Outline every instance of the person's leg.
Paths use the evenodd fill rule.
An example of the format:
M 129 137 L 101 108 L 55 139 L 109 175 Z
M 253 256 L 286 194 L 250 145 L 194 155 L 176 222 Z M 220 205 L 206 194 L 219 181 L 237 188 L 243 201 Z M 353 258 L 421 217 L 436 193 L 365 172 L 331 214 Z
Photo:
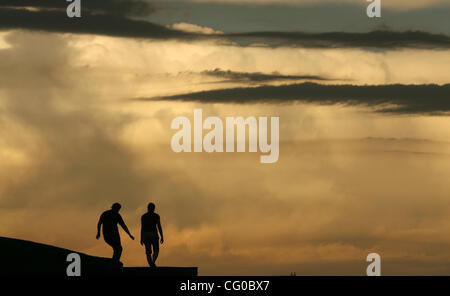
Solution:
M 147 261 L 150 267 L 152 267 L 153 266 L 152 255 L 151 243 L 147 240 L 148 241 L 144 241 L 145 250 L 146 254 Z
M 153 247 L 153 264 L 156 266 L 155 264 L 159 254 L 159 239 L 157 236 L 153 241 L 152 243 Z
M 120 261 L 120 259 L 122 252 L 123 249 L 120 243 L 115 245 L 114 244 L 113 249 L 114 251 L 112 259 L 117 260 L 115 261 Z
M 104 238 L 105 242 L 113 248 L 113 254 L 112 258 L 113 260 L 120 261 L 120 259 L 122 252 L 122 248 L 120 240 L 120 237 L 117 235 L 111 234 L 109 235 L 104 235 Z
M 105 236 L 104 234 L 104 240 L 113 250 L 114 253 L 114 245 L 110 237 L 109 236 Z M 113 257 L 114 259 L 114 255 L 113 253 Z

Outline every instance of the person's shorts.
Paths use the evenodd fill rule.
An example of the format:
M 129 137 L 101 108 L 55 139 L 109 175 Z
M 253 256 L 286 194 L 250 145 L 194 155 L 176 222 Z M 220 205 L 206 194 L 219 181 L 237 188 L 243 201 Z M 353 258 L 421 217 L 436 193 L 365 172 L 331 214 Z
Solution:
M 120 235 L 117 233 L 104 233 L 103 236 L 106 243 L 113 247 L 121 246 L 121 244 Z
M 159 247 L 159 237 L 157 233 L 155 232 L 143 232 L 142 235 L 142 240 L 144 244 L 146 249 L 146 253 L 151 253 L 151 246 L 153 246 L 153 250 L 158 249 Z

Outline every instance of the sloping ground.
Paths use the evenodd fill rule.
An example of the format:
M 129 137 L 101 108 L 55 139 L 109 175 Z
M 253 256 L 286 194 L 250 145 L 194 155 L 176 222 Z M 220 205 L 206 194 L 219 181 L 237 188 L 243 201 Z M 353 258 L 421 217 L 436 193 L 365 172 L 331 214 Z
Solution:
M 71 262 L 67 262 L 67 255 L 71 253 L 76 253 L 80 255 L 81 259 L 81 275 L 92 275 L 108 273 L 115 273 L 119 270 L 119 266 L 111 259 L 91 256 L 81 253 L 53 246 L 23 240 L 0 237 L 0 274 L 5 275 L 17 274 L 26 275 L 45 275 L 66 276 L 66 269 Z
M 140 267 L 121 268 L 116 262 L 109 258 L 105 258 L 92 256 L 66 249 L 53 246 L 22 240 L 4 237 L 0 237 L 0 275 L 37 275 L 66 276 L 66 269 L 71 262 L 67 262 L 67 256 L 71 253 L 76 253 L 80 255 L 81 259 L 81 276 L 121 275 L 132 276 L 171 275 L 187 275 L 192 276 L 197 275 L 197 267 L 159 267 L 155 269 Z

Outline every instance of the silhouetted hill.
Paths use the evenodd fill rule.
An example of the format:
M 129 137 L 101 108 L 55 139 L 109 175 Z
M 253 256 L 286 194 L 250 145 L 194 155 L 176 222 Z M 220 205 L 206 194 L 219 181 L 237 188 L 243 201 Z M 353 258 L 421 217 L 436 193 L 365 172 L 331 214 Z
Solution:
M 34 242 L 4 237 L 0 237 L 0 275 L 34 275 L 66 276 L 66 270 L 70 262 L 67 262 L 67 255 L 71 253 L 76 253 L 80 255 L 81 259 L 81 276 L 121 275 L 126 276 L 151 276 L 158 275 L 193 276 L 197 275 L 197 267 L 160 267 L 156 268 L 140 267 L 134 267 L 122 268 L 110 258 L 97 257 L 66 249 Z
M 66 249 L 48 245 L 17 239 L 0 237 L 0 274 L 5 275 L 5 274 L 50 275 L 58 275 L 65 276 L 67 267 L 71 263 L 66 261 L 68 254 L 73 253 L 79 254 L 81 258 L 81 269 L 82 275 L 92 275 L 117 273 L 120 269 L 118 265 L 112 259 L 92 256 Z

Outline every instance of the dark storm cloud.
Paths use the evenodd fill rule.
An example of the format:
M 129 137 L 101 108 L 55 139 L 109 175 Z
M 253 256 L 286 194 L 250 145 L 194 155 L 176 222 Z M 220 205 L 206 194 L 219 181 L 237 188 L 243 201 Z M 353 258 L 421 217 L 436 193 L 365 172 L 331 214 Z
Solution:
M 278 3 L 264 1 L 257 4 L 253 1 L 248 1 L 244 3 L 236 1 L 229 2 L 183 1 L 176 0 L 172 1 L 166 0 L 161 1 L 155 0 L 159 11 L 151 16 L 152 21 L 166 25 L 177 23 L 192 23 L 205 27 L 210 27 L 223 32 L 233 32 L 237 33 L 250 32 L 256 32 L 268 30 L 286 32 L 305 30 L 309 32 L 341 32 L 351 30 L 351 32 L 368 32 L 382 28 L 389 28 L 395 31 L 411 30 L 416 31 L 425 31 L 450 35 L 450 2 L 445 0 L 440 3 L 435 3 L 421 7 L 414 5 L 419 1 L 403 1 L 402 9 L 394 8 L 390 5 L 393 1 L 384 1 L 381 21 L 366 17 L 366 1 L 356 0 L 351 3 L 347 1 L 306 1 L 301 5 L 290 5 L 284 1 Z
M 148 22 L 136 20 L 132 20 L 118 15 L 110 14 L 85 14 L 80 18 L 69 19 L 65 12 L 51 10 L 37 11 L 31 11 L 20 9 L 4 8 L 0 10 L 0 29 L 16 29 L 39 30 L 51 32 L 91 34 L 124 37 L 164 39 L 179 39 L 196 37 L 191 34 L 166 28 L 166 27 Z
M 375 48 L 394 49 L 407 48 L 430 49 L 450 48 L 450 37 L 442 34 L 435 34 L 418 31 L 410 31 L 398 32 L 382 30 L 365 33 L 356 33 L 338 32 L 316 33 L 294 32 L 256 32 L 229 34 L 225 35 L 232 40 L 240 41 L 259 43 L 267 42 L 271 47 L 294 47 L 317 48 L 348 48 L 352 47 L 365 48 Z
M 141 2 L 133 1 L 128 2 L 122 1 L 94 1 L 89 5 L 82 4 L 82 17 L 71 19 L 67 17 L 62 5 L 56 6 L 57 2 L 51 1 L 40 4 L 36 1 L 24 1 L 29 7 L 40 8 L 48 8 L 32 11 L 20 8 L 26 4 L 14 5 L 12 1 L 8 0 L 0 6 L 0 29 L 17 29 L 40 30 L 54 32 L 65 32 L 91 34 L 135 38 L 197 40 L 219 40 L 224 44 L 244 46 L 252 45 L 278 47 L 334 48 L 376 48 L 389 49 L 412 48 L 437 49 L 450 48 L 450 38 L 446 35 L 415 31 L 396 32 L 390 31 L 375 31 L 367 33 L 353 33 L 339 32 L 321 33 L 287 32 L 278 31 L 217 34 L 204 35 L 206 34 L 184 32 L 146 21 L 128 18 L 127 16 L 134 15 L 138 16 L 150 13 L 155 9 L 151 6 L 140 7 Z
M 113 14 L 118 15 L 141 16 L 145 16 L 151 14 L 156 11 L 155 7 L 150 3 L 142 0 L 89 0 L 87 1 L 82 1 L 82 9 L 84 12 Z M 42 0 L 38 1 L 34 0 L 2 0 L 0 7 L 16 7 L 14 8 L 32 7 L 42 9 L 47 9 L 66 10 L 66 8 L 70 3 L 63 0 Z
M 226 80 L 222 82 L 260 82 L 281 81 L 304 80 L 327 80 L 329 79 L 320 76 L 308 75 L 284 75 L 276 73 L 268 74 L 257 72 L 239 72 L 228 70 L 215 69 L 213 70 L 208 70 L 201 72 L 202 75 L 211 76 L 224 79 Z
M 378 112 L 414 114 L 442 114 L 450 111 L 450 84 L 442 85 L 403 85 L 399 84 L 389 85 L 358 86 L 354 85 L 325 85 L 313 83 L 302 83 L 287 85 L 223 89 L 190 93 L 178 95 L 153 98 L 140 98 L 136 100 L 195 101 L 205 103 L 270 103 L 299 102 L 329 105 L 341 104 L 349 106 L 356 105 L 377 107 Z

